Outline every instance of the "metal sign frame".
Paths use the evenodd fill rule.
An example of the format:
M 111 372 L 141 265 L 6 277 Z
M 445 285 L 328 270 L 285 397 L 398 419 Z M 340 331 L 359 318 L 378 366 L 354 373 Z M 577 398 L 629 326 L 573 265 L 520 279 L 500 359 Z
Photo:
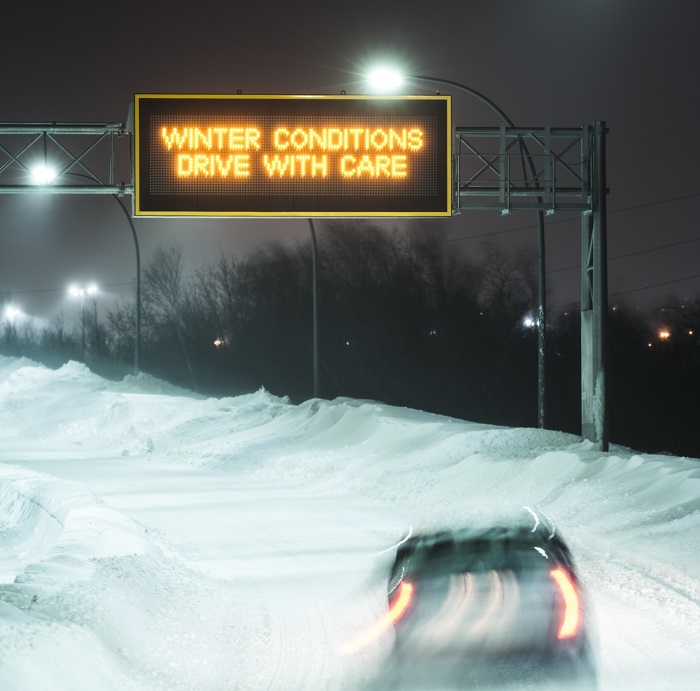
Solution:
M 437 217 L 452 215 L 452 129 L 450 96 L 249 95 L 135 94 L 135 179 L 134 212 L 135 216 L 236 217 Z

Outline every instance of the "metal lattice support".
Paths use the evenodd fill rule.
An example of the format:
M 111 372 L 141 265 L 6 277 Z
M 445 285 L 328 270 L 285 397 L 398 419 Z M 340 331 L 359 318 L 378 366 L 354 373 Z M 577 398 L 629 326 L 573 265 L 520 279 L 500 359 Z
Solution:
M 0 123 L 0 194 L 42 193 L 47 194 L 111 194 L 120 196 L 133 193 L 132 166 L 133 136 L 124 123 L 97 124 L 93 123 L 28 123 Z M 34 172 L 37 166 L 51 167 L 54 172 L 49 184 L 36 183 Z M 87 179 L 89 184 L 76 184 L 72 176 Z
M 605 452 L 609 445 L 606 372 L 607 276 L 605 123 L 597 122 L 592 126 L 577 128 L 518 128 L 505 126 L 489 128 L 455 128 L 453 205 L 457 213 L 468 210 L 498 210 L 505 214 L 518 210 L 535 210 L 550 214 L 556 211 L 580 211 L 582 215 L 581 356 L 581 418 L 583 438 L 593 442 Z M 547 315 L 539 314 L 540 321 Z
M 126 216 L 135 246 L 136 268 L 136 300 L 134 346 L 134 372 L 139 373 L 141 311 L 140 280 L 140 249 L 131 213 L 122 202 L 121 196 L 133 194 L 133 130 L 124 123 L 95 124 L 91 123 L 0 123 L 0 194 L 51 194 L 112 195 Z M 37 167 L 53 171 L 42 183 L 36 180 Z M 87 183 L 76 184 L 78 179 Z
M 590 128 L 519 128 L 502 126 L 490 128 L 455 128 L 455 165 L 454 207 L 458 213 L 464 210 L 499 210 L 505 214 L 518 210 L 541 210 L 548 214 L 558 211 L 590 211 L 592 207 L 589 146 Z

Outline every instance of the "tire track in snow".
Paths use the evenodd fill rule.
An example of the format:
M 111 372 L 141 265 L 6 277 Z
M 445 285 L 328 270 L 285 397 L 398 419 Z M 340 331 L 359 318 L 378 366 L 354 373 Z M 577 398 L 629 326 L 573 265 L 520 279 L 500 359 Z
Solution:
M 601 690 L 658 690 L 679 691 L 697 689 L 700 666 L 700 606 L 697 587 L 690 579 L 672 574 L 667 568 L 662 574 L 652 565 L 631 564 L 623 558 L 585 549 L 579 550 L 579 570 L 593 606 L 593 619 L 598 641 L 598 652 Z

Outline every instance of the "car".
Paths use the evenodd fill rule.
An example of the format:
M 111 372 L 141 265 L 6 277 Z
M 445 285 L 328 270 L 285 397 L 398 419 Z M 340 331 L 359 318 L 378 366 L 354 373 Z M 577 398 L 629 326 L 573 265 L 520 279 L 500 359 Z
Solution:
M 576 570 L 569 547 L 548 518 L 528 508 L 522 518 L 503 520 L 483 526 L 441 530 L 411 535 L 399 545 L 389 574 L 387 619 L 394 629 L 394 642 L 383 676 L 385 688 L 483 688 L 488 686 L 526 688 L 597 688 L 590 606 Z

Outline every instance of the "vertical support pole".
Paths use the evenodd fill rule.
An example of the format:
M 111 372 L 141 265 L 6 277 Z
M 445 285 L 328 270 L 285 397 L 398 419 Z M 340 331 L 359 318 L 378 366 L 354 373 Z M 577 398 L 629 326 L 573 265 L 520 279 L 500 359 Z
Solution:
M 593 262 L 592 253 L 593 215 L 591 210 L 582 214 L 581 237 L 581 433 L 583 439 L 596 442 L 595 418 L 594 414 L 595 372 L 593 360 Z
M 547 333 L 546 314 L 546 270 L 544 213 L 541 209 L 537 211 L 538 229 L 538 271 L 539 275 L 538 286 L 538 427 L 545 430 L 547 426 L 546 407 L 546 337 Z
M 134 351 L 134 375 L 140 374 L 141 320 L 141 290 L 140 251 L 138 239 L 132 218 L 135 207 L 135 194 L 132 194 L 131 215 L 119 196 L 114 197 L 121 207 L 129 223 L 135 248 L 136 270 L 135 338 Z M 124 124 L 124 131 L 127 135 L 129 140 L 129 166 L 130 186 L 134 189 L 134 157 L 135 153 L 134 140 L 134 105 L 132 101 L 128 108 L 127 118 Z
M 453 166 L 452 189 L 452 216 L 461 213 L 461 198 L 459 186 L 460 176 L 461 142 L 461 136 L 455 132 L 454 137 L 456 153 L 453 153 Z
M 312 290 L 313 332 L 313 397 L 318 398 L 320 394 L 319 377 L 319 353 L 318 330 L 318 295 L 317 272 L 317 246 L 315 230 L 313 221 L 310 217 L 308 220 L 311 236 L 312 256 Z
M 114 133 L 110 132 L 108 135 L 109 148 L 108 175 L 108 181 L 109 185 L 114 185 L 115 175 L 115 140 Z
M 499 147 L 499 200 L 502 211 L 502 214 L 510 211 L 510 201 L 509 194 L 510 176 L 507 167 L 509 160 L 507 152 L 505 124 L 500 124 Z
M 134 351 L 134 374 L 137 375 L 140 370 L 141 321 L 141 283 L 140 260 L 140 251 L 138 239 L 132 219 L 126 207 L 119 196 L 113 195 L 126 217 L 130 227 L 135 249 L 136 271 L 136 289 Z
M 85 363 L 86 359 L 86 339 L 85 316 L 85 294 L 86 288 L 81 286 L 80 291 L 81 319 L 81 354 L 82 362 Z
M 555 202 L 555 181 L 553 159 L 551 147 L 551 126 L 547 125 L 545 128 L 543 156 L 544 182 L 544 201 L 547 207 L 546 212 L 551 215 L 554 212 Z
M 592 213 L 584 216 L 582 226 L 582 271 L 581 334 L 581 370 L 582 434 L 583 438 L 594 442 L 599 450 L 607 451 L 609 447 L 606 364 L 607 360 L 607 337 L 608 297 L 607 276 L 606 172 L 606 129 L 604 121 L 595 121 L 593 135 L 592 194 Z

